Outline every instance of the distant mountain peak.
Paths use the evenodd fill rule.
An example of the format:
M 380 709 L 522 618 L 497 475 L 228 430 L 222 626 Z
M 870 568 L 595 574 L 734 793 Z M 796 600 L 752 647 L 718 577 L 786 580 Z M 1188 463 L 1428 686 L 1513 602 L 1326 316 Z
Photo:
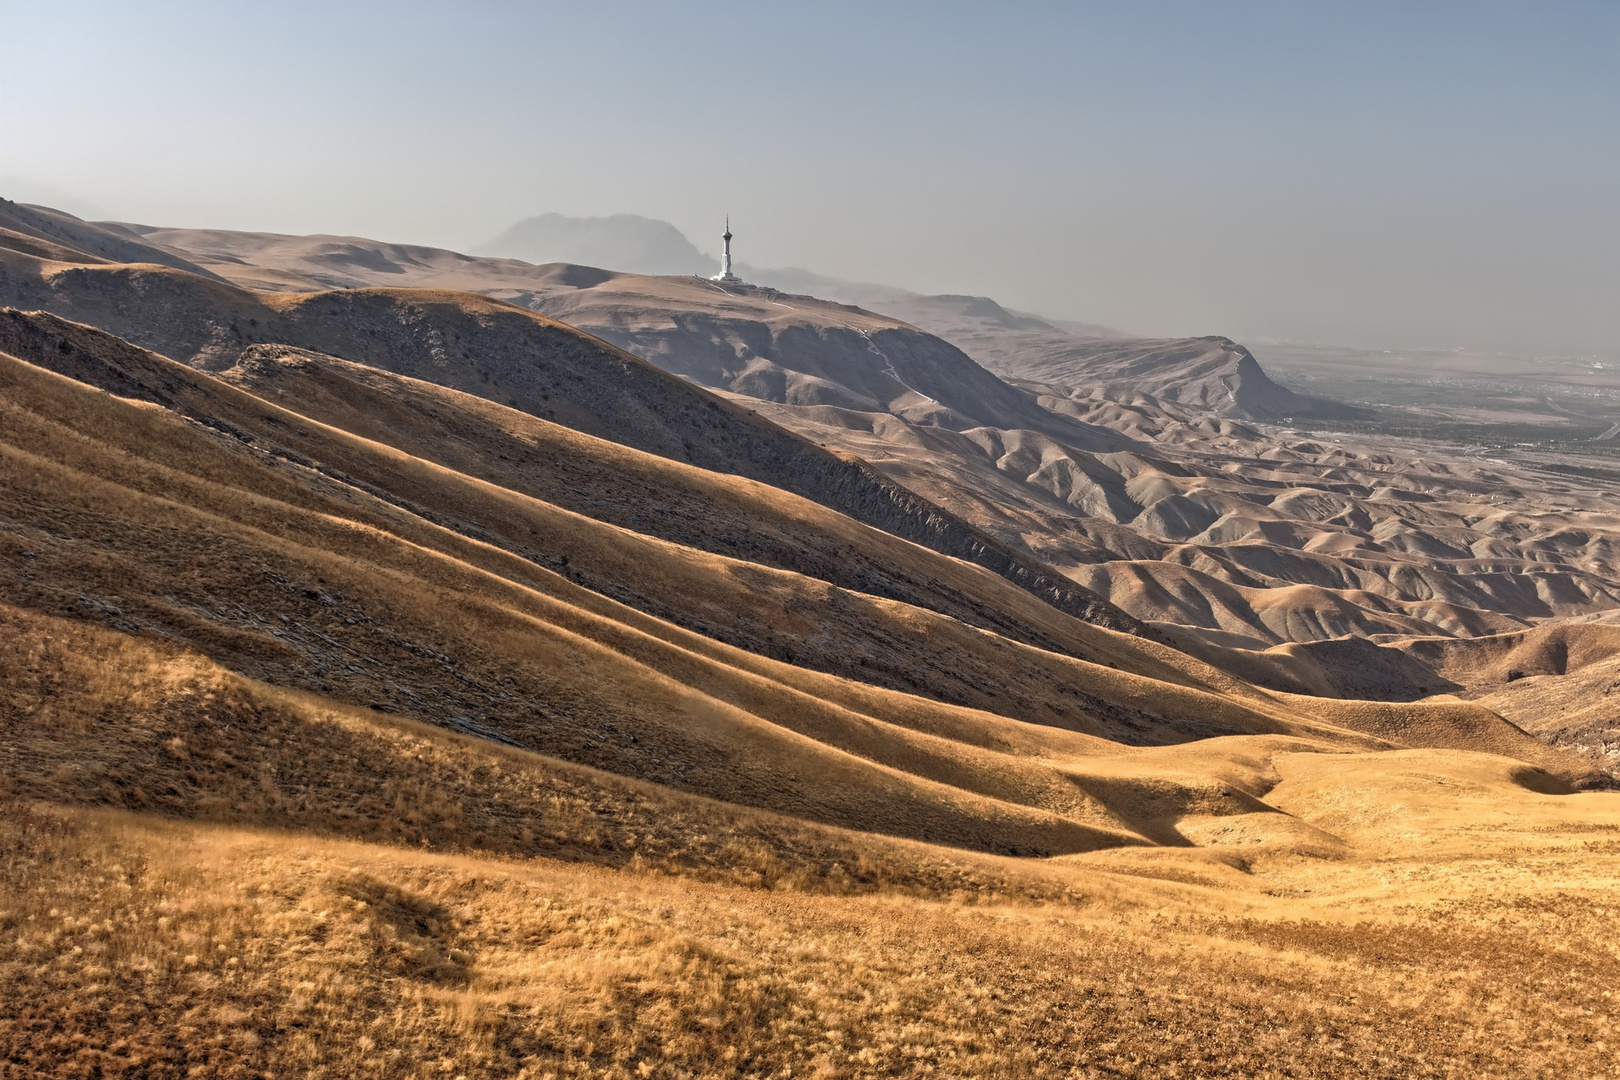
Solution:
M 1003 328 L 1053 331 L 1058 329 L 1047 321 L 1038 317 L 1012 312 L 990 297 L 958 294 L 941 294 L 919 298 L 925 302 L 965 317 L 980 319 Z
M 570 263 L 604 267 L 618 271 L 656 275 L 712 274 L 719 263 L 702 252 L 671 223 L 634 214 L 616 214 L 604 217 L 574 217 L 552 212 L 521 220 L 491 240 L 473 249 L 473 254 L 518 259 L 535 264 Z

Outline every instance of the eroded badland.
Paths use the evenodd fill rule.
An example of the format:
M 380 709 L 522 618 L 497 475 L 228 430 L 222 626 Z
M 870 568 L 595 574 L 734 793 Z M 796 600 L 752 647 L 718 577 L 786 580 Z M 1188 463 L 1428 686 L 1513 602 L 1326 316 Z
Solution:
M 1370 409 L 1288 391 L 1227 340 L 1100 342 L 952 297 L 885 314 L 764 290 L 336 240 L 95 225 L 40 209 L 0 202 L 0 1062 L 0 1076 L 651 1077 L 924 1076 L 1612 1076 L 1620 813 L 1615 777 L 1620 521 L 1606 470 L 1538 452 L 1482 452 L 1379 428 Z

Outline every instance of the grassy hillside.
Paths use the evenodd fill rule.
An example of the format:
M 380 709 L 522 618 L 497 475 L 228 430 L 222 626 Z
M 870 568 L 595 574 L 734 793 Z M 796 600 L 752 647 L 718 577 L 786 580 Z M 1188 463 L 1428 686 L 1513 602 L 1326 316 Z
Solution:
M 0 753 L 10 784 L 0 822 L 0 1054 L 19 1075 L 654 1076 L 842 1075 L 1447 1076 L 1607 1075 L 1612 1059 L 1612 890 L 1620 864 L 1620 812 L 1610 795 L 1552 796 L 1525 791 L 1501 757 L 1427 750 L 1353 756 L 1265 752 L 1281 779 L 1268 798 L 1289 813 L 1200 819 L 1199 843 L 1231 847 L 1131 848 L 1045 863 L 997 858 L 831 829 L 688 796 L 474 738 L 246 680 L 161 641 L 6 609 L 0 615 L 10 651 L 0 698 L 9 733 Z
M 55 315 L 0 314 L 0 1076 L 758 1077 L 771 1076 L 1599 1076 L 1612 1067 L 1613 891 L 1620 875 L 1620 802 L 1588 759 L 1538 741 L 1477 702 L 1352 702 L 1267 690 L 1149 636 L 1110 629 L 1045 601 L 1027 580 L 899 536 L 832 504 L 863 505 L 866 471 L 560 327 L 476 299 L 386 293 L 266 298 L 232 290 L 302 336 L 186 355 L 213 373 Z M 578 385 L 568 424 L 411 371 L 410 335 L 483 321 L 531 334 L 511 369 Z M 146 324 L 179 335 L 162 302 L 226 287 L 175 271 L 89 263 L 39 277 L 57 283 L 85 269 L 72 303 L 130 304 L 129 280 L 155 288 Z M 1557 642 L 1545 636 L 1425 659 L 1457 680 L 1531 651 L 1551 665 Z M 786 460 L 822 462 L 837 499 L 772 485 Z M 734 469 L 701 467 L 750 445 L 793 449 Z M 1565 658 L 1594 677 L 1608 670 L 1590 633 Z M 713 436 L 688 456 L 656 441 L 701 430 Z M 1311 678 L 1312 653 L 1283 658 Z
M 535 858 L 499 854 L 504 838 L 481 820 L 373 803 L 323 821 L 283 798 L 286 818 L 252 827 L 185 821 L 143 811 L 9 806 L 0 818 L 0 1054 L 24 1075 L 609 1076 L 915 1075 L 1040 1076 L 1607 1076 L 1612 1060 L 1612 896 L 1617 818 L 1550 797 L 1524 822 L 1525 793 L 1467 761 L 1425 759 L 1398 790 L 1376 760 L 1350 779 L 1364 802 L 1345 808 L 1342 783 L 1312 791 L 1310 774 L 1289 777 L 1296 805 L 1337 804 L 1336 820 L 1379 821 L 1375 806 L 1390 795 L 1426 812 L 1424 834 L 1453 842 L 1427 851 L 1391 838 L 1411 835 L 1409 819 L 1356 834 L 1377 860 L 1282 860 L 1260 871 L 1183 860 L 1050 866 L 1032 881 L 1011 865 L 733 817 L 711 804 L 679 805 L 589 776 L 565 777 L 484 746 L 358 720 L 353 725 L 438 780 L 440 763 L 463 756 L 495 791 L 505 776 L 550 791 L 537 824 L 557 847 Z M 303 724 L 346 732 L 342 721 L 287 707 L 275 739 Z M 661 819 L 699 843 L 662 852 Z M 252 815 L 273 804 L 249 783 L 236 799 Z M 637 795 L 654 800 L 654 814 L 635 819 Z M 1475 792 L 1456 805 L 1446 785 Z

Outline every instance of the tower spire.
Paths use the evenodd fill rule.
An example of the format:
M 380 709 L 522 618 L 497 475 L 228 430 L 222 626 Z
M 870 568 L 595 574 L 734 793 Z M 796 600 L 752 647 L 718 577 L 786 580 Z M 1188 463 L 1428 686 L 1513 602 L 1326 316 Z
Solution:
M 723 250 L 721 272 L 710 280 L 727 283 L 740 283 L 741 279 L 733 273 L 730 249 L 730 243 L 733 237 L 729 227 L 729 213 L 725 218 L 725 229 L 722 237 L 723 241 Z

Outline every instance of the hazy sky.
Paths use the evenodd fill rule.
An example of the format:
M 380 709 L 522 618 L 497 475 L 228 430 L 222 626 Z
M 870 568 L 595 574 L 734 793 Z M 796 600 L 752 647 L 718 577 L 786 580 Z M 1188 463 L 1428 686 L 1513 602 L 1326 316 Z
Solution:
M 80 199 L 122 219 L 173 225 L 347 233 L 466 249 L 525 215 L 639 213 L 672 221 L 712 252 L 723 213 L 732 214 L 738 259 L 938 292 L 987 293 L 1012 306 L 1139 331 L 1568 353 L 1620 354 L 1620 3 L 1310 3 L 720 3 L 89 3 L 0 0 L 0 195 Z

